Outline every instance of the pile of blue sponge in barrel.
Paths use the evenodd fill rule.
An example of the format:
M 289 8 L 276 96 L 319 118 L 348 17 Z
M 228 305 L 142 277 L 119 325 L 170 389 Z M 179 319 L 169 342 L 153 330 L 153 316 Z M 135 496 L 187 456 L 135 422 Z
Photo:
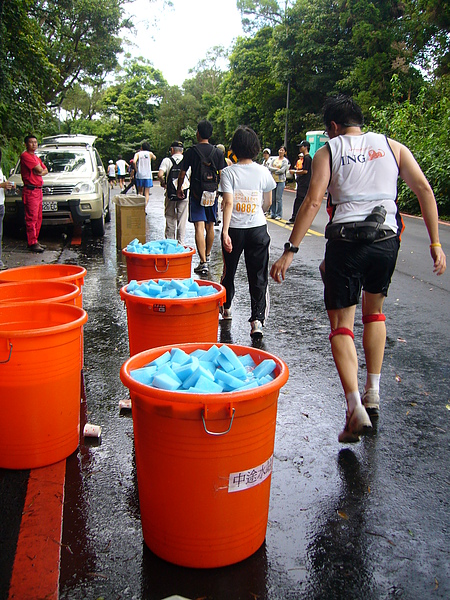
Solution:
M 189 354 L 180 348 L 173 348 L 167 351 L 144 367 L 130 371 L 131 377 L 142 384 L 165 390 L 193 393 L 214 393 L 241 391 L 256 388 L 272 381 L 275 377 L 276 362 L 272 359 L 266 359 L 257 365 L 250 354 L 238 355 L 227 345 L 218 346 L 214 345 L 207 350 L 197 349 Z
M 157 255 L 182 253 L 191 251 L 190 247 L 185 247 L 176 240 L 172 239 L 167 239 L 147 242 L 143 244 L 136 238 L 126 246 L 127 252 L 139 254 L 153 254 Z
M 153 298 L 179 299 L 186 298 L 195 298 L 212 295 L 217 293 L 217 289 L 211 285 L 199 285 L 193 278 L 188 279 L 158 280 L 150 280 L 138 283 L 136 280 L 131 280 L 126 288 L 127 293 L 140 297 Z

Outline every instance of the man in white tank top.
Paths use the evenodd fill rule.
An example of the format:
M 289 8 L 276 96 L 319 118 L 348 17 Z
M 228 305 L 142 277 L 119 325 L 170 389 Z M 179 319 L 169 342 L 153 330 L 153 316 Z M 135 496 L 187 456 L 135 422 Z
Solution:
M 272 266 L 271 275 L 277 283 L 283 281 L 299 245 L 313 221 L 320 208 L 325 191 L 329 190 L 328 209 L 331 219 L 326 231 L 327 243 L 325 259 L 321 266 L 325 287 L 325 302 L 331 326 L 330 340 L 333 356 L 347 401 L 346 424 L 338 439 L 344 443 L 359 441 L 361 435 L 371 428 L 370 414 L 376 416 L 379 410 L 379 384 L 386 337 L 385 317 L 382 311 L 397 257 L 403 224 L 396 205 L 398 175 L 402 178 L 417 196 L 430 240 L 430 249 L 434 272 L 440 276 L 446 269 L 446 257 L 439 242 L 438 213 L 433 191 L 409 149 L 400 143 L 379 134 L 362 132 L 363 115 L 357 104 L 347 96 L 341 95 L 327 100 L 324 107 L 324 121 L 330 142 L 314 154 L 311 183 L 282 256 Z M 358 362 L 353 331 L 356 305 L 359 301 L 362 289 L 363 342 L 367 372 L 365 388 L 361 399 L 358 385 Z

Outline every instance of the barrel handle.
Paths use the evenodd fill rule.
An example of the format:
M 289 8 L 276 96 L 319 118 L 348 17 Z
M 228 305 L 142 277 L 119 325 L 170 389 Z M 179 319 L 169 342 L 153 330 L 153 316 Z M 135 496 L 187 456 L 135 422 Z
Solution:
M 234 406 L 231 410 L 231 416 L 229 426 L 227 430 L 222 432 L 214 432 L 207 429 L 205 418 L 206 408 L 205 406 L 202 410 L 202 419 L 205 432 L 210 435 L 215 436 L 220 436 L 225 435 L 230 432 L 234 418 L 235 414 L 235 408 Z
M 170 261 L 166 260 L 166 268 L 164 270 L 160 270 L 158 267 L 157 263 L 157 259 L 155 259 L 155 271 L 157 271 L 159 273 L 163 273 L 167 272 L 167 271 L 169 267 L 169 262 Z
M 8 359 L 4 361 L 0 361 L 0 364 L 3 364 L 8 363 L 11 358 L 13 346 L 11 342 L 9 342 L 10 349 Z

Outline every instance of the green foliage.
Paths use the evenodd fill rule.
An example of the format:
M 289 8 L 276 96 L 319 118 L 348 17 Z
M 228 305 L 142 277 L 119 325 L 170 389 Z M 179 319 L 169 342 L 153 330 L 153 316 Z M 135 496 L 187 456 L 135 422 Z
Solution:
M 119 153 L 129 161 L 144 139 L 161 160 L 174 139 L 181 139 L 186 147 L 194 143 L 197 121 L 207 117 L 214 125 L 213 142 L 228 144 L 237 125 L 247 124 L 257 131 L 262 144 L 275 150 L 284 140 L 286 121 L 289 157 L 297 156 L 296 144 L 311 129 L 321 129 L 321 108 L 327 95 L 341 91 L 353 95 L 376 128 L 409 145 L 433 186 L 441 214 L 449 214 L 449 169 L 446 163 L 449 112 L 448 103 L 449 35 L 450 5 L 442 0 L 273 0 L 236 0 L 248 36 L 237 40 L 229 55 L 222 47 L 212 47 L 194 69 L 181 88 L 168 85 L 163 76 L 148 60 L 125 57 L 124 68 L 117 67 L 123 33 L 132 28 L 132 23 L 123 20 L 125 0 L 0 0 L 0 143 L 3 150 L 3 167 L 7 173 L 23 147 L 23 136 L 31 130 L 38 136 L 56 133 L 88 133 L 98 136 L 97 146 L 104 160 L 115 159 Z M 417 203 L 405 186 L 400 186 L 400 200 L 402 209 L 417 212 Z M 112 83 L 104 84 L 107 73 L 114 76 Z M 165 9 L 172 3 L 163 0 Z M 287 111 L 287 89 L 290 102 Z
M 47 0 L 34 0 L 30 13 L 39 24 L 42 35 L 45 40 L 44 49 L 49 61 L 59 73 L 57 79 L 47 85 L 44 91 L 44 102 L 51 105 L 59 105 L 68 90 L 77 82 L 83 82 L 86 77 L 98 81 L 102 81 L 106 73 L 112 71 L 117 64 L 117 55 L 121 50 L 121 39 L 119 35 L 121 28 L 128 27 L 128 23 L 122 21 L 124 0 L 60 0 L 51 2 Z
M 365 111 L 371 106 L 381 106 L 390 100 L 392 75 L 397 74 L 405 95 L 414 95 L 419 91 L 421 83 L 417 72 L 413 67 L 414 57 L 409 44 L 409 32 L 404 24 L 408 22 L 408 16 L 405 12 L 404 4 L 398 0 L 382 0 L 375 3 L 364 0 L 345 0 L 339 13 L 341 27 L 348 32 L 349 47 L 353 56 L 353 65 L 347 72 L 338 85 L 342 90 L 352 94 Z
M 289 12 L 285 28 L 279 27 L 274 33 L 273 53 L 277 68 L 283 78 L 291 81 L 291 104 L 289 123 L 289 137 L 295 142 L 304 137 L 307 130 L 316 128 L 315 123 L 321 123 L 319 115 L 324 101 L 328 94 L 339 89 L 339 82 L 345 74 L 349 72 L 355 60 L 348 40 L 349 36 L 342 28 L 336 4 L 327 0 L 321 0 L 311 3 L 307 0 L 299 0 Z
M 236 127 L 244 123 L 253 128 L 259 135 L 263 144 L 270 144 L 274 145 L 282 143 L 284 132 L 284 124 L 275 121 L 274 115 L 285 107 L 286 84 L 278 79 L 276 70 L 271 58 L 271 46 L 273 42 L 273 35 L 271 28 L 264 28 L 256 33 L 253 38 L 239 38 L 229 59 L 231 67 L 224 77 L 222 89 L 222 115 L 226 137 L 230 139 Z
M 123 128 L 135 127 L 137 123 L 146 119 L 154 120 L 155 112 L 161 100 L 163 91 L 167 85 L 162 73 L 154 68 L 150 62 L 142 58 L 136 59 L 127 58 L 125 62 L 123 74 L 118 75 L 117 83 L 107 88 L 102 100 L 103 110 L 106 115 L 115 117 Z
M 111 71 L 117 63 L 117 54 L 121 49 L 120 30 L 129 27 L 130 23 L 123 21 L 123 10 L 126 0 L 15 0 L 0 0 L 0 120 L 5 156 L 9 156 L 9 149 L 22 152 L 24 135 L 32 131 L 35 135 L 52 134 L 61 129 L 69 130 L 74 123 L 84 111 L 74 106 L 81 98 L 80 88 L 73 88 L 77 83 L 90 84 L 101 82 L 107 72 Z M 52 108 L 60 106 L 69 90 L 73 90 L 72 101 L 69 111 L 75 110 L 70 121 L 62 125 L 56 121 Z M 78 90 L 78 100 L 74 97 Z
M 428 72 L 438 77 L 450 74 L 450 46 L 449 41 L 450 19 L 450 5 L 448 0 L 404 0 L 409 19 L 404 25 L 409 29 L 409 43 L 415 54 L 416 63 Z
M 54 84 L 58 75 L 57 70 L 48 59 L 45 47 L 46 43 L 38 22 L 34 19 L 27 16 L 35 3 L 31 0 L 9 0 L 3 3 L 3 10 L 0 16 L 0 120 L 2 133 L 9 139 L 13 137 L 20 139 L 30 130 L 38 132 L 42 115 L 47 109 L 44 103 L 45 88 Z
M 259 29 L 268 26 L 272 27 L 283 22 L 288 7 L 291 3 L 286 0 L 280 4 L 277 0 L 237 0 L 236 5 L 242 16 L 242 24 L 245 32 L 254 32 Z
M 413 153 L 433 189 L 441 216 L 450 218 L 450 172 L 448 160 L 450 153 L 450 142 L 448 134 L 448 128 L 450 121 L 450 77 L 444 78 L 436 85 L 425 84 L 415 102 L 399 100 L 396 94 L 397 80 L 395 76 L 392 81 L 394 92 L 392 101 L 381 109 L 372 109 L 372 117 L 371 128 L 387 135 L 406 145 Z M 415 196 L 402 181 L 399 186 L 399 196 L 398 200 L 400 209 L 411 214 L 420 214 L 419 204 Z

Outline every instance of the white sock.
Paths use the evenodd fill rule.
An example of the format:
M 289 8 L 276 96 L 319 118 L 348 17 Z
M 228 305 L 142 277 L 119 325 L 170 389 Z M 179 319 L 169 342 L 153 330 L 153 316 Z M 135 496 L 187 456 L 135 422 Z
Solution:
M 373 389 L 379 392 L 380 378 L 380 374 L 377 374 L 367 373 L 367 376 L 365 388 L 366 392 L 369 389 Z
M 347 394 L 346 393 L 346 398 L 348 409 L 349 414 L 352 414 L 356 406 L 361 404 L 361 399 L 359 391 L 354 391 L 356 392 L 351 392 Z

